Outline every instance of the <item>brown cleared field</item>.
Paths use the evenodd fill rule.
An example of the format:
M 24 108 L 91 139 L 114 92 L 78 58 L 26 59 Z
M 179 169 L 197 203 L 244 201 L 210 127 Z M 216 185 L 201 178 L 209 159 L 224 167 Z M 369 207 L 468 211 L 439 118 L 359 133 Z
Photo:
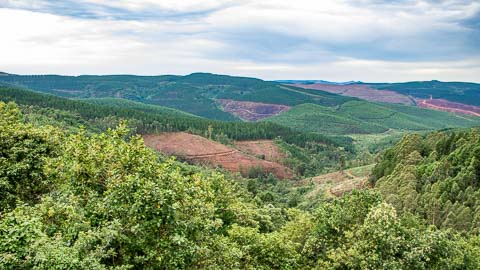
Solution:
M 236 148 L 244 153 L 258 157 L 262 156 L 265 160 L 277 162 L 280 162 L 285 156 L 277 147 L 272 140 L 257 140 L 255 141 L 239 141 L 234 143 Z
M 378 102 L 393 103 L 409 105 L 414 105 L 414 101 L 407 96 L 398 93 L 393 91 L 383 90 L 379 90 L 372 88 L 367 85 L 360 84 L 338 85 L 323 84 L 319 83 L 313 84 L 292 84 L 292 86 L 301 87 L 301 88 L 319 90 L 342 95 L 347 96 L 354 97 L 370 101 Z
M 217 102 L 222 106 L 223 110 L 232 114 L 244 120 L 249 121 L 257 121 L 269 117 L 273 116 L 290 109 L 290 107 L 285 105 L 263 103 L 243 101 L 238 101 L 227 99 L 217 99 Z
M 153 135 L 143 135 L 145 143 L 148 147 L 152 148 L 169 155 L 173 155 L 191 163 L 205 165 L 213 167 L 221 167 L 232 172 L 238 172 L 245 176 L 251 168 L 263 168 L 264 172 L 273 174 L 280 179 L 290 178 L 293 174 L 291 170 L 284 166 L 276 162 L 260 159 L 254 156 L 242 152 L 237 149 L 209 140 L 200 136 L 182 132 L 176 132 L 172 133 L 165 133 Z
M 457 113 L 476 116 L 480 116 L 480 107 L 453 102 L 442 99 L 415 99 L 417 106 L 432 109 L 444 111 Z

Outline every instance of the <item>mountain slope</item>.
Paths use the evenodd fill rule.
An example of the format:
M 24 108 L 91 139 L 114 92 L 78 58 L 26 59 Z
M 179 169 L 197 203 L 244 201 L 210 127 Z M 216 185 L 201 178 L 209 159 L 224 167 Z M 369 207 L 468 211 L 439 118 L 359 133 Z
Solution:
M 427 82 L 389 83 L 371 83 L 337 84 L 335 85 L 323 83 L 310 83 L 294 82 L 293 86 L 309 89 L 314 89 L 334 93 L 345 96 L 354 97 L 369 101 L 411 105 L 445 111 L 471 115 L 480 116 L 479 98 L 480 96 L 480 84 L 459 82 L 448 82 L 431 81 Z
M 386 104 L 372 103 L 364 101 L 349 101 L 338 107 L 328 107 L 311 104 L 304 104 L 296 106 L 285 112 L 266 120 L 293 128 L 298 130 L 328 134 L 360 134 L 381 133 L 393 129 L 397 130 L 414 131 L 432 130 L 453 127 L 468 127 L 480 125 L 480 118 L 475 117 L 461 116 L 455 114 L 437 111 L 421 109 L 416 107 L 391 104 Z
M 373 170 L 372 182 L 388 202 L 395 206 L 399 212 L 410 212 L 420 216 L 428 222 L 439 227 L 452 228 L 463 231 L 480 231 L 480 175 L 480 129 L 472 129 L 465 131 L 457 131 L 435 132 L 423 137 L 415 134 L 406 136 L 392 148 L 388 150 L 380 157 L 380 161 Z

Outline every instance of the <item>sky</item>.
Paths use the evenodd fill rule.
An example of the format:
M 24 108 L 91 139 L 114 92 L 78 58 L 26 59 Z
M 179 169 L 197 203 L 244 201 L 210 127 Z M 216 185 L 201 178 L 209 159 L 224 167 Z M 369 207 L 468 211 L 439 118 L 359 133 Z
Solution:
M 207 72 L 260 78 L 268 80 L 293 79 L 320 79 L 334 81 L 395 82 L 419 80 L 465 81 L 480 82 L 480 0 L 422 0 L 355 0 L 188 0 L 0 0 L 0 71 L 18 74 L 56 74 L 69 75 L 92 74 L 126 74 L 149 75 L 172 74 L 182 75 L 197 72 Z

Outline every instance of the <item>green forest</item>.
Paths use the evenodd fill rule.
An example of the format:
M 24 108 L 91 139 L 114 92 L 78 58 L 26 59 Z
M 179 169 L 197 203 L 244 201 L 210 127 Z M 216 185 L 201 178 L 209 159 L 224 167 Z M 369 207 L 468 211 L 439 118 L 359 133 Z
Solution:
M 89 133 L 83 128 L 69 132 L 50 125 L 38 125 L 27 122 L 16 104 L 1 102 L 0 110 L 0 269 L 293 269 L 480 269 L 480 241 L 477 218 L 461 220 L 464 211 L 477 212 L 479 163 L 479 133 L 476 129 L 457 132 L 437 132 L 425 136 L 409 135 L 382 156 L 371 179 L 374 189 L 358 191 L 333 200 L 321 200 L 308 209 L 259 200 L 252 191 L 262 193 L 226 174 L 177 162 L 146 148 L 141 137 L 131 134 L 123 122 L 113 129 L 98 133 Z M 391 184 L 396 175 L 403 184 L 395 188 Z

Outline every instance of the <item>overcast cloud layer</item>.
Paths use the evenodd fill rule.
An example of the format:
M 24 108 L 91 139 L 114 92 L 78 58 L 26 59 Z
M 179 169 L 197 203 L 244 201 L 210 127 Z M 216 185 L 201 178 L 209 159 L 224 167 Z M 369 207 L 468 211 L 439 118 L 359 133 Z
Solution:
M 24 74 L 143 74 L 147 75 L 166 74 L 188 74 L 194 72 L 206 72 L 257 77 L 265 79 L 322 79 L 336 81 L 360 80 L 365 81 L 400 81 L 437 79 L 447 81 L 480 81 L 480 1 L 401 0 L 391 1 L 369 0 L 345 1 L 321 0 L 264 0 L 260 1 L 238 0 L 77 0 L 52 1 L 32 0 L 0 0 L 0 71 Z

